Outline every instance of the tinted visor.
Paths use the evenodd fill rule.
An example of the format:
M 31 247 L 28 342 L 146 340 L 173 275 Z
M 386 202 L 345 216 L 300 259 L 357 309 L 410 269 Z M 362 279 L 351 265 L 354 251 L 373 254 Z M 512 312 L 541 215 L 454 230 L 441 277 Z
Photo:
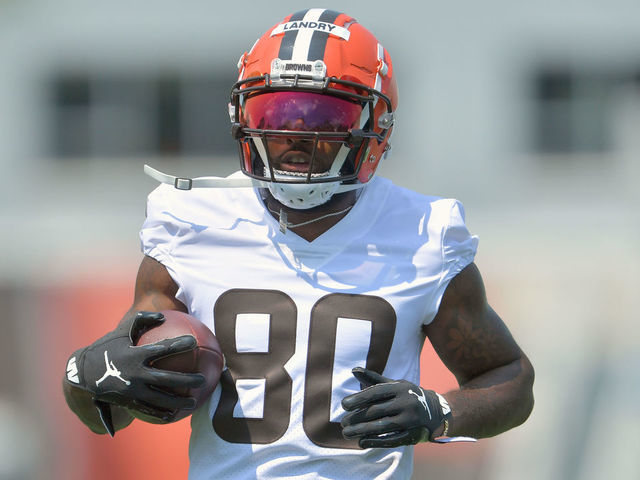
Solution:
M 245 124 L 250 129 L 283 130 L 329 132 L 347 132 L 358 124 L 362 109 L 360 104 L 336 97 L 316 93 L 295 91 L 284 91 L 250 96 L 246 101 L 243 110 Z

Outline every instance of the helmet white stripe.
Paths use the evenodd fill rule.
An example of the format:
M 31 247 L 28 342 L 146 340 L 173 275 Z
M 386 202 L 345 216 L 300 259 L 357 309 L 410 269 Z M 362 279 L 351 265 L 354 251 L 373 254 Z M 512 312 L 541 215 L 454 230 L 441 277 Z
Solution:
M 262 138 L 256 137 L 250 137 L 253 142 L 257 150 L 259 155 L 267 169 L 269 170 L 270 168 L 267 154 Z
M 314 30 L 312 29 L 303 28 L 303 29 L 298 30 L 294 46 L 291 60 L 298 62 L 306 62 Z M 309 22 L 313 21 L 317 22 L 322 14 L 327 9 L 312 8 L 307 11 L 302 21 Z
M 375 87 L 374 85 L 375 90 L 380 91 L 382 90 L 382 85 L 381 72 L 383 75 L 386 73 L 387 69 L 386 63 L 384 61 L 384 49 L 381 44 L 378 43 L 377 48 L 377 57 L 379 62 L 382 62 L 383 68 L 376 73 Z M 378 100 L 377 95 L 374 101 L 374 108 Z
M 369 108 L 366 104 L 362 111 L 360 118 L 360 124 L 359 128 L 364 130 L 365 125 L 369 118 Z
M 339 172 L 343 165 L 347 157 L 347 156 L 351 149 L 345 145 L 343 143 L 336 155 L 331 168 L 329 171 L 329 176 L 338 176 Z
M 378 60 L 383 62 L 384 65 L 382 71 L 383 76 L 387 72 L 387 67 L 384 61 L 384 49 L 381 44 L 377 43 L 377 56 Z M 366 123 L 369 119 L 369 109 L 367 105 L 363 110 L 360 119 L 360 129 L 364 129 Z M 381 92 L 381 78 L 380 73 L 382 72 L 377 72 L 375 81 L 374 85 L 374 89 Z M 372 108 L 375 109 L 378 101 L 378 96 L 374 96 Z

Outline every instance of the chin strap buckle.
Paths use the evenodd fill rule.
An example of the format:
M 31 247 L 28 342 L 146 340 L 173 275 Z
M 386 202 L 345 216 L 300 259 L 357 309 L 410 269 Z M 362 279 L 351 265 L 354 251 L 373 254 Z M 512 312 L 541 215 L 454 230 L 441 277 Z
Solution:
M 190 190 L 192 189 L 193 181 L 191 178 L 177 177 L 176 177 L 174 181 L 174 187 L 179 190 Z

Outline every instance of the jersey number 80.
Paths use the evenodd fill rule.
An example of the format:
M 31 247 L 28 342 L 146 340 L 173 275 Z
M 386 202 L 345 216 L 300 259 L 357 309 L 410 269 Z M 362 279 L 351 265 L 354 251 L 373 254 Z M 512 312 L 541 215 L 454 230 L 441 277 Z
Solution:
M 284 366 L 294 353 L 296 340 L 297 308 L 293 300 L 285 293 L 275 290 L 232 289 L 219 296 L 214 308 L 215 333 L 224 349 L 227 368 L 221 376 L 221 397 L 212 421 L 213 427 L 218 435 L 227 442 L 265 444 L 274 442 L 284 435 L 289 425 L 292 397 L 292 380 Z M 316 445 L 332 448 L 359 448 L 356 440 L 347 440 L 342 436 L 339 422 L 331 422 L 330 415 L 333 367 L 338 319 L 342 317 L 371 321 L 371 333 L 365 368 L 380 372 L 385 369 L 396 327 L 396 315 L 392 306 L 381 297 L 353 294 L 332 293 L 320 298 L 311 309 L 303 406 L 303 428 L 308 438 Z M 251 314 L 260 313 L 269 315 L 269 350 L 262 353 L 239 351 L 236 345 L 236 325 L 238 314 Z M 236 380 L 264 378 L 264 402 L 262 418 L 234 417 L 233 413 L 238 400 Z

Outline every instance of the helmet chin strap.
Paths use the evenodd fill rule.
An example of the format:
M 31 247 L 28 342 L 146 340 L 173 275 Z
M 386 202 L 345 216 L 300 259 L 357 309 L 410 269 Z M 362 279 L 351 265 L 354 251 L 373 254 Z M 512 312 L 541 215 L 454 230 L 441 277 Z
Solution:
M 146 164 L 144 166 L 144 173 L 158 182 L 174 186 L 177 190 L 190 190 L 194 188 L 247 188 L 252 187 L 267 188 L 274 183 L 247 177 L 245 178 L 236 178 L 209 176 L 192 178 L 184 177 L 177 177 L 161 172 Z M 341 193 L 362 188 L 367 184 L 358 183 L 347 185 L 338 185 L 334 193 Z M 275 182 L 276 185 L 283 185 L 287 186 L 292 184 Z

